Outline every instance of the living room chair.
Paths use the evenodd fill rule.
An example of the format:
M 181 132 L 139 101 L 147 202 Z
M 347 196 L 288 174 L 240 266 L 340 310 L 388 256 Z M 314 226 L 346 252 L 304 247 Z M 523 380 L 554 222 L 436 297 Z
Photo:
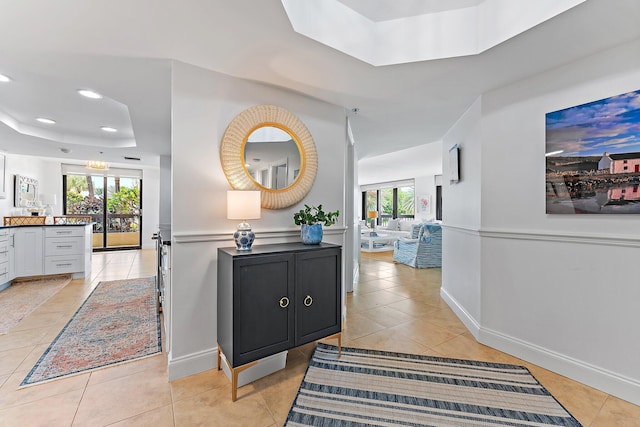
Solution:
M 394 253 L 393 257 L 394 261 L 408 265 L 417 268 L 424 268 L 441 267 L 442 261 L 442 230 L 440 224 L 425 223 L 413 225 L 411 233 L 412 239 L 400 239 L 394 243 Z

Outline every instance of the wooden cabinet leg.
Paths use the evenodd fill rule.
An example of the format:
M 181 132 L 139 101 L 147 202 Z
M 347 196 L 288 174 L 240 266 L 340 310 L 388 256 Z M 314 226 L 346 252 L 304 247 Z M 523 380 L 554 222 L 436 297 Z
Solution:
M 235 369 L 231 369 L 232 385 L 232 402 L 234 402 L 237 400 L 238 376 L 239 372 Z
M 257 364 L 259 361 L 255 361 L 233 368 L 218 346 L 218 370 L 222 369 L 221 361 L 224 361 L 228 368 L 230 372 L 231 376 L 231 387 L 232 401 L 237 401 L 238 378 L 239 374 L 243 371 Z
M 327 337 L 322 340 L 333 339 L 337 339 L 338 343 L 338 357 L 341 357 L 341 346 L 342 348 L 341 339 L 342 335 L 341 332 Z
M 238 375 L 243 371 L 257 364 L 259 361 L 255 361 L 233 368 L 228 364 L 231 372 L 232 380 L 232 401 L 236 401 L 237 397 L 238 379 Z

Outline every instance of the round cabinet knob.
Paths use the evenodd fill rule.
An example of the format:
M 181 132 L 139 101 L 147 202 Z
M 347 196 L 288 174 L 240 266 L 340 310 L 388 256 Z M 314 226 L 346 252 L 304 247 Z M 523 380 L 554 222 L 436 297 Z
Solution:
M 304 305 L 307 307 L 311 306 L 313 302 L 313 298 L 311 296 L 307 295 L 303 301 Z
M 285 296 L 280 299 L 279 304 L 281 308 L 285 308 L 288 307 L 289 303 L 289 299 Z

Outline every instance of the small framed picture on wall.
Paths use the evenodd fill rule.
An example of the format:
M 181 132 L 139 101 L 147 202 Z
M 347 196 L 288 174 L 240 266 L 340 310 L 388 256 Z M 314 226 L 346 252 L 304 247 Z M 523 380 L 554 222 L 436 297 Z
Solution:
M 459 147 L 456 143 L 449 151 L 449 167 L 450 183 L 455 183 L 459 182 L 460 178 L 460 168 Z
M 431 212 L 431 196 L 426 194 L 424 195 L 418 196 L 418 212 L 422 214 L 430 214 Z

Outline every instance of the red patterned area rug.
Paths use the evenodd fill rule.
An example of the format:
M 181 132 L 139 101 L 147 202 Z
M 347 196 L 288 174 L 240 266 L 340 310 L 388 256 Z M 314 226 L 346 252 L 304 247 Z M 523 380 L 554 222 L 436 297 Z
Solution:
M 18 325 L 21 320 L 30 314 L 57 292 L 70 282 L 70 277 L 56 277 L 47 279 L 23 281 L 14 283 L 6 289 L 0 292 L 0 326 L 0 335 L 6 334 L 13 328 Z
M 120 363 L 152 355 L 161 352 L 160 321 L 156 306 L 155 277 L 100 282 L 45 352 L 20 385 L 29 385 Z

